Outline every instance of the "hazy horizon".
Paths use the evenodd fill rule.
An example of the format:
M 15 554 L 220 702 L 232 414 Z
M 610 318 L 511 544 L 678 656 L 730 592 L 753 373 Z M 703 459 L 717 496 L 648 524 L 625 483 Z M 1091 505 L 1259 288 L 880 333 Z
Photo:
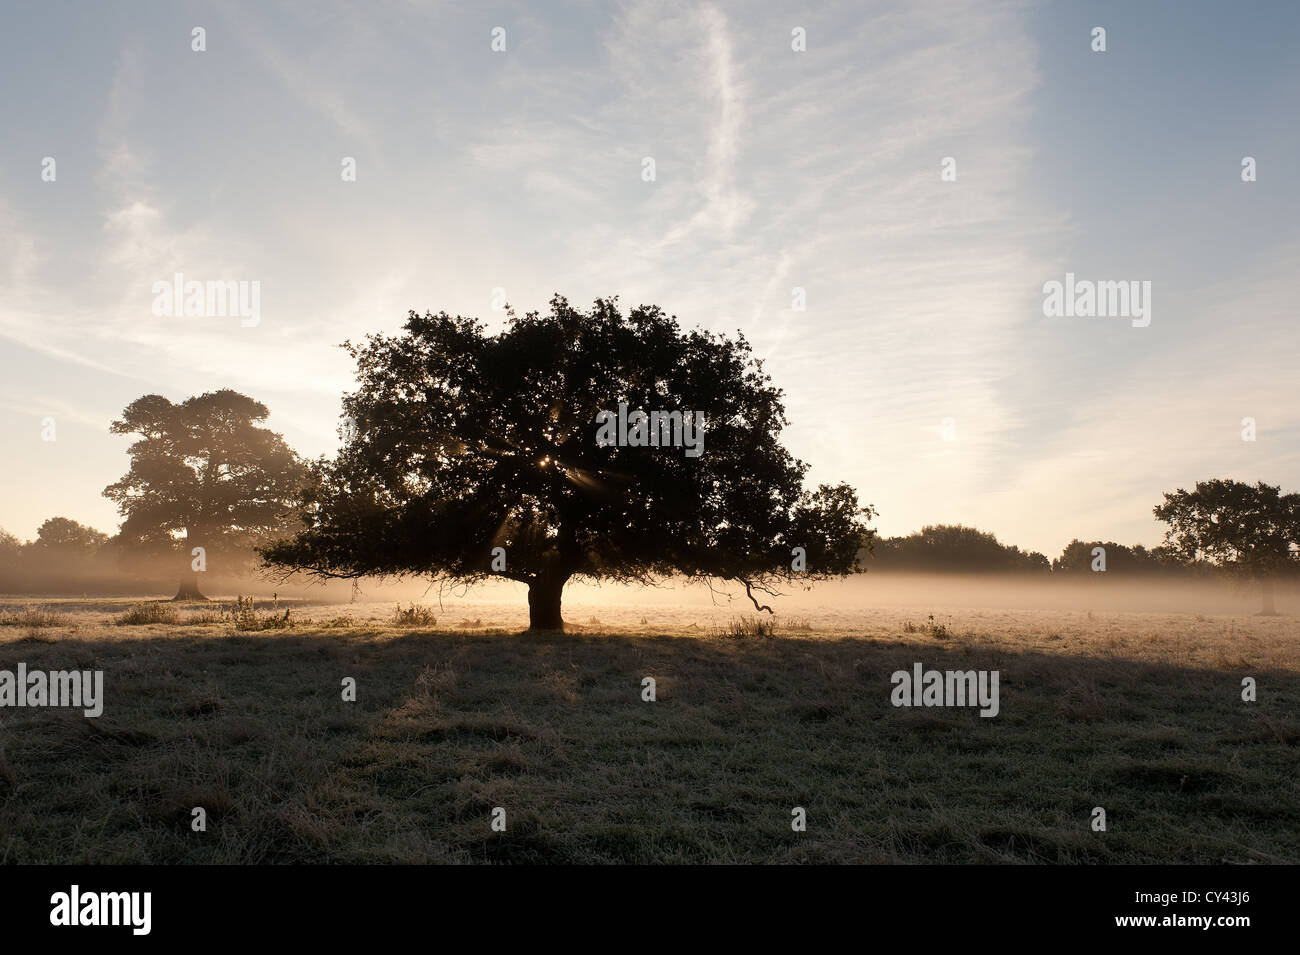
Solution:
M 1300 83 L 1300 7 L 1179 3 L 1066 5 L 830 4 L 813 14 L 754 4 L 740 16 L 723 4 L 454 8 L 394 1 L 355 10 L 345 5 L 10 6 L 0 44 L 5 140 L 0 145 L 0 349 L 0 526 L 26 540 L 56 514 L 114 533 L 120 518 L 101 490 L 127 472 L 129 438 L 107 430 L 132 399 L 155 392 L 174 400 L 229 386 L 269 405 L 271 427 L 307 458 L 336 449 L 340 397 L 353 381 L 340 341 L 398 329 L 409 310 L 475 315 L 497 329 L 496 288 L 517 312 L 541 310 L 556 290 L 584 305 L 599 295 L 660 305 L 687 325 L 745 334 L 786 396 L 789 450 L 811 464 L 810 481 L 848 481 L 877 510 L 880 536 L 902 536 L 930 523 L 965 523 L 1054 558 L 1073 537 L 1156 546 L 1163 531 L 1150 512 L 1164 492 L 1216 477 L 1300 486 L 1300 412 L 1292 392 L 1300 355 L 1292 293 L 1300 250 L 1300 191 L 1286 167 L 1300 140 L 1290 108 Z M 259 281 L 260 321 L 154 316 L 154 285 L 179 273 L 194 281 Z M 1044 316 L 1044 283 L 1079 280 L 1151 282 L 1150 321 Z M 1106 28 L 1106 52 L 1089 49 L 1094 26 Z M 1241 180 L 1245 156 L 1258 161 L 1258 181 Z M 1241 440 L 1245 417 L 1256 419 L 1257 441 Z M 791 50 L 793 29 L 806 30 L 806 52 Z M 205 28 L 206 50 L 191 49 L 193 28 Z M 940 178 L 945 157 L 955 158 L 956 181 Z M 492 51 L 493 28 L 505 28 L 505 51 Z M 58 162 L 54 182 L 41 178 L 46 156 Z M 340 178 L 345 158 L 355 159 L 356 181 Z M 655 181 L 642 179 L 644 157 L 655 158 Z

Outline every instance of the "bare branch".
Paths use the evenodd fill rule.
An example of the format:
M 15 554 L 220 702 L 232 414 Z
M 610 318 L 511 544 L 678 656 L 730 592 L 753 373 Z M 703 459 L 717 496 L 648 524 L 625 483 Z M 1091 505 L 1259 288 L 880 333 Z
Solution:
M 759 604 L 754 595 L 750 580 L 743 579 L 739 580 L 745 585 L 747 595 L 758 611 L 765 611 L 770 614 L 774 614 L 774 610 L 770 606 Z M 766 593 L 772 593 L 761 586 L 758 588 Z

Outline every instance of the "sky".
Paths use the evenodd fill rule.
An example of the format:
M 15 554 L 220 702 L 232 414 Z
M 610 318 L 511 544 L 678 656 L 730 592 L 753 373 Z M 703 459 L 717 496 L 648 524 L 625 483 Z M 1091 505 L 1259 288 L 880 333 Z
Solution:
M 398 331 L 410 309 L 476 316 L 500 329 L 495 289 L 518 311 L 543 310 L 555 291 L 577 304 L 616 294 L 624 304 L 657 303 L 686 325 L 745 335 L 786 397 L 788 449 L 810 465 L 809 482 L 852 483 L 887 537 L 935 523 L 968 523 L 1053 557 L 1074 537 L 1156 545 L 1163 531 L 1150 512 L 1164 492 L 1217 476 L 1300 488 L 1298 278 L 1300 274 L 1300 5 L 1288 2 L 994 3 L 334 3 L 11 2 L 0 9 L 0 528 L 30 540 L 43 520 L 60 514 L 113 533 L 121 519 L 101 491 L 127 471 L 129 439 L 107 429 L 129 402 L 151 392 L 176 400 L 230 386 L 268 404 L 271 427 L 308 458 L 337 449 L 340 398 L 355 382 L 342 341 Z M 1151 282 L 1149 325 L 1125 317 L 1046 316 L 1044 284 L 1076 280 Z M 260 283 L 259 320 L 154 314 L 155 282 L 185 279 Z M 1255 159 L 1255 181 L 1243 181 L 1243 157 Z M 1255 441 L 1243 441 L 1243 418 L 1255 419 Z

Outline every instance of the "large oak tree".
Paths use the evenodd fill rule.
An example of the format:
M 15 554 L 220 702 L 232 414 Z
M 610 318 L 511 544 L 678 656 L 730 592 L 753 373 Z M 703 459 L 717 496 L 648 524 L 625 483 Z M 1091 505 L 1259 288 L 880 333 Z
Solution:
M 104 494 L 116 503 L 125 518 L 118 539 L 125 544 L 174 553 L 180 579 L 176 600 L 203 600 L 193 565 L 193 548 L 204 547 L 205 556 L 233 557 L 241 550 L 251 555 L 253 547 L 285 527 L 285 518 L 308 471 L 280 435 L 258 425 L 270 415 L 266 405 L 230 389 L 196 395 L 176 405 L 161 395 L 146 395 L 132 402 L 111 426 L 112 433 L 140 435 L 130 447 L 131 466 L 124 478 L 105 489 Z
M 567 581 L 582 579 L 650 583 L 672 575 L 735 582 L 761 610 L 760 597 L 783 583 L 846 575 L 859 570 L 858 550 L 870 544 L 872 512 L 846 484 L 805 488 L 806 467 L 780 444 L 785 418 L 781 390 L 774 388 L 742 335 L 734 339 L 700 330 L 683 331 L 676 319 L 652 305 L 621 312 L 616 299 L 598 300 L 584 312 L 556 295 L 548 315 L 509 313 L 506 329 L 493 335 L 476 319 L 410 312 L 403 335 L 370 335 L 363 345 L 344 344 L 358 365 L 359 388 L 344 397 L 345 432 L 353 436 L 334 460 L 319 460 L 300 507 L 301 533 L 261 550 L 268 563 L 326 578 L 415 575 L 462 584 L 499 576 L 527 584 L 532 629 L 562 629 L 561 596 Z M 703 415 L 701 454 L 689 456 L 683 446 L 635 446 L 599 440 L 598 415 L 619 410 L 620 402 L 633 411 Z

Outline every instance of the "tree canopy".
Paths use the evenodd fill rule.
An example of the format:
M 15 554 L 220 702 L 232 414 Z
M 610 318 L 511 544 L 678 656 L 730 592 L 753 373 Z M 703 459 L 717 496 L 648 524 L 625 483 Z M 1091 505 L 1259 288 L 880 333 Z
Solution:
M 1058 572 L 1084 574 L 1092 574 L 1096 558 L 1093 553 L 1096 548 L 1103 548 L 1106 572 L 1113 574 L 1189 574 L 1203 570 L 1204 564 L 1183 561 L 1178 554 L 1167 547 L 1158 547 L 1149 550 L 1140 544 L 1131 547 L 1112 541 L 1082 541 L 1076 538 L 1065 547 L 1060 557 L 1053 561 L 1052 569 Z
M 620 311 L 616 298 L 599 299 L 585 312 L 556 295 L 547 315 L 509 313 L 505 330 L 491 335 L 477 319 L 410 312 L 400 336 L 370 335 L 363 345 L 344 344 L 357 364 L 359 388 L 343 398 L 346 432 L 354 435 L 334 459 L 317 461 L 298 514 L 304 529 L 294 538 L 262 548 L 267 562 L 325 577 L 417 575 L 461 583 L 499 576 L 528 584 L 531 626 L 559 628 L 561 590 L 571 578 L 650 583 L 674 574 L 741 583 L 755 605 L 782 582 L 846 575 L 861 569 L 856 556 L 873 534 L 865 524 L 874 514 L 846 484 L 805 489 L 806 464 L 792 457 L 779 440 L 786 421 L 782 398 L 742 335 L 734 339 L 698 329 L 685 331 L 656 305 Z M 696 455 L 684 440 L 636 444 L 647 435 L 630 424 L 638 412 L 679 413 L 683 428 L 698 421 Z M 610 416 L 629 419 L 614 441 Z
M 23 549 L 23 543 L 17 536 L 0 527 L 0 563 L 10 563 L 18 561 Z
M 258 425 L 270 415 L 265 405 L 233 390 L 225 389 L 194 396 L 176 405 L 161 395 L 146 395 L 132 402 L 110 429 L 113 433 L 141 435 L 130 447 L 131 469 L 122 479 L 105 489 L 104 494 L 116 503 L 125 519 L 118 535 L 123 543 L 155 550 L 183 550 L 182 580 L 177 597 L 201 597 L 190 567 L 190 551 L 202 546 L 207 554 L 232 554 L 252 547 L 283 527 L 286 515 L 307 470 L 280 435 Z
M 1278 576 L 1294 574 L 1300 567 L 1300 493 L 1281 494 L 1280 486 L 1216 479 L 1198 482 L 1191 492 L 1181 488 L 1164 495 L 1165 501 L 1154 508 L 1155 517 L 1170 525 L 1165 536 L 1168 546 L 1185 561 L 1205 561 L 1264 583 L 1264 613 L 1273 613 L 1273 582 Z
M 922 572 L 964 572 L 968 573 L 1045 571 L 1049 569 L 1048 558 L 1037 552 L 1026 552 L 1014 545 L 1003 545 L 994 534 L 967 525 L 925 525 L 920 531 L 904 536 L 885 539 L 877 542 L 875 552 L 882 568 Z
M 55 517 L 45 520 L 38 529 L 36 540 L 30 546 L 35 553 L 57 558 L 89 559 L 109 540 L 107 534 L 66 517 Z

